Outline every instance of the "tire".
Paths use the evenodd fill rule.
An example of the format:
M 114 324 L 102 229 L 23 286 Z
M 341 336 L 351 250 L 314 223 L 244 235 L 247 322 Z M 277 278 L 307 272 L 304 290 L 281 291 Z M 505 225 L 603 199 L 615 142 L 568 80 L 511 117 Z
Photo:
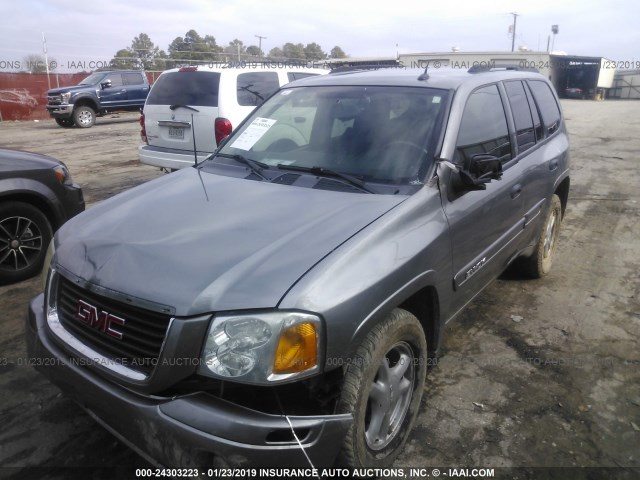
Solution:
M 12 283 L 32 277 L 41 271 L 48 246 L 53 234 L 51 224 L 43 213 L 35 207 L 27 203 L 11 201 L 0 205 L 0 284 Z
M 342 390 L 338 405 L 338 413 L 353 413 L 354 420 L 349 429 L 337 460 L 338 465 L 354 468 L 385 468 L 390 466 L 402 450 L 418 413 L 424 388 L 427 364 L 427 348 L 424 331 L 416 318 L 405 310 L 396 309 L 367 335 L 359 346 L 353 359 L 346 368 Z
M 551 198 L 550 206 L 540 233 L 534 254 L 530 257 L 526 258 L 524 262 L 524 273 L 533 278 L 542 278 L 550 272 L 554 256 L 557 249 L 558 239 L 562 217 L 562 208 L 559 196 L 554 194 Z
M 74 126 L 74 120 L 70 118 L 55 118 L 56 123 L 60 126 L 64 128 L 70 128 Z
M 76 126 L 83 128 L 89 128 L 95 124 L 96 115 L 94 110 L 88 106 L 81 106 L 74 109 L 73 114 L 73 120 Z

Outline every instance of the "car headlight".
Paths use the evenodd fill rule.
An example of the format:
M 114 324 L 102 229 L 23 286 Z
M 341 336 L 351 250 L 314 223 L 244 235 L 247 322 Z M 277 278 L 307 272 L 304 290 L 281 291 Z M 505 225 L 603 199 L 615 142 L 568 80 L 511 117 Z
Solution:
M 61 164 L 53 168 L 56 178 L 60 184 L 69 185 L 73 183 L 71 176 L 68 170 L 64 164 Z
M 201 374 L 245 383 L 260 384 L 270 384 L 310 375 L 319 370 L 321 327 L 320 318 L 315 315 L 297 312 L 279 312 L 274 312 L 216 317 L 210 326 L 202 353 L 202 362 L 199 370 Z
M 62 103 L 68 103 L 70 99 L 71 93 L 72 92 L 65 92 L 67 93 L 62 93 L 60 96 Z
M 47 282 L 51 263 L 55 254 L 55 248 L 54 239 L 52 238 L 47 249 L 46 255 L 41 273 L 41 280 L 42 288 L 46 293 Z

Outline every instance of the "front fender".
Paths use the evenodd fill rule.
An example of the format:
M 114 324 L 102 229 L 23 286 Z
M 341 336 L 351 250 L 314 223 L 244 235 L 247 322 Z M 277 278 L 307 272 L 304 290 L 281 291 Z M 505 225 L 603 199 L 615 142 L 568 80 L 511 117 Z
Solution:
M 283 309 L 297 309 L 318 313 L 324 319 L 326 347 L 325 367 L 329 369 L 340 364 L 353 353 L 365 335 L 394 308 L 425 287 L 433 286 L 445 299 L 447 282 L 451 271 L 451 256 L 447 222 L 442 209 L 437 186 L 426 186 L 343 244 L 301 278 L 283 298 L 278 306 Z
M 64 216 L 64 210 L 58 199 L 57 195 L 46 185 L 33 179 L 19 178 L 9 178 L 0 180 L 0 202 L 16 196 L 21 201 L 32 199 L 34 204 L 46 207 L 45 213 L 53 225 L 54 229 L 61 224 Z

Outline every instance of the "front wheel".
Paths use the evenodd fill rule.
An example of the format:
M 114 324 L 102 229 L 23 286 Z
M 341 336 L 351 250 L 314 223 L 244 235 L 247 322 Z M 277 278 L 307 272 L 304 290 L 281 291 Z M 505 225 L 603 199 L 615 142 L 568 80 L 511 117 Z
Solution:
M 40 272 L 46 255 L 46 250 L 53 234 L 51 225 L 43 213 L 32 205 L 26 203 L 12 201 L 0 205 L 0 284 L 11 283 L 29 278 Z
M 73 119 L 69 118 L 55 118 L 56 123 L 60 126 L 64 128 L 70 128 L 74 126 L 74 122 Z
M 95 111 L 91 107 L 85 106 L 81 106 L 74 109 L 73 114 L 73 118 L 75 125 L 81 128 L 88 128 L 94 125 L 96 116 Z
M 425 382 L 427 362 L 427 348 L 424 331 L 418 320 L 406 310 L 396 309 L 367 335 L 359 346 L 353 359 L 346 369 L 342 391 L 338 406 L 339 413 L 352 413 L 354 419 L 345 439 L 338 460 L 339 464 L 353 468 L 384 468 L 390 466 L 402 450 L 418 412 Z
M 562 217 L 562 207 L 560 197 L 554 194 L 551 198 L 550 206 L 540 233 L 534 254 L 530 257 L 525 259 L 524 267 L 527 274 L 533 278 L 540 278 L 546 275 L 550 272 L 557 247 L 558 239 Z

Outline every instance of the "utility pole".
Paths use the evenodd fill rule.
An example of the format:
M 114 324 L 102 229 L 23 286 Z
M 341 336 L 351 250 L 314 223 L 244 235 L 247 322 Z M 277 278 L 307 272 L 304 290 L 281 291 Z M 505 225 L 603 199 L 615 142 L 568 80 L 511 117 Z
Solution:
M 51 84 L 49 72 L 48 52 L 47 50 L 46 39 L 43 31 L 42 33 L 43 47 L 43 52 L 45 56 L 45 64 L 48 83 L 48 88 L 51 89 Z
M 518 14 L 514 12 L 509 13 L 514 16 L 513 17 L 512 34 L 512 39 L 511 52 L 514 52 L 515 41 L 516 33 L 516 23 Z
M 266 39 L 268 37 L 257 35 L 253 35 L 257 38 L 259 38 L 259 55 L 260 61 L 262 58 L 262 54 L 261 45 L 262 39 Z

